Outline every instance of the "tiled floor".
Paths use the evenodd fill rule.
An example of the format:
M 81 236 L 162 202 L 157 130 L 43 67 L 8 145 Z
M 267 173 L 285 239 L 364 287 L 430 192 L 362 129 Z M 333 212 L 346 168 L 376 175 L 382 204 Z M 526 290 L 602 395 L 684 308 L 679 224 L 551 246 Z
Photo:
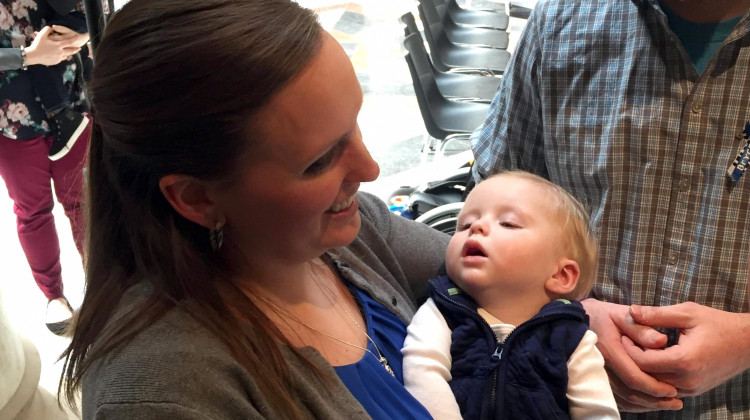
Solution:
M 322 25 L 338 39 L 350 56 L 365 94 L 365 100 L 359 119 L 365 142 L 381 168 L 381 176 L 378 181 L 364 185 L 362 189 L 384 197 L 398 186 L 406 184 L 412 185 L 435 177 L 435 173 L 458 166 L 469 158 L 467 153 L 428 164 L 420 161 L 422 137 L 425 131 L 402 52 L 401 39 L 403 30 L 396 18 L 408 11 L 416 12 L 416 2 L 397 0 L 362 0 L 358 2 L 338 3 L 331 0 L 299 0 L 302 5 L 318 10 Z M 69 340 L 54 336 L 45 328 L 43 320 L 46 301 L 34 283 L 17 239 L 11 201 L 7 197 L 4 184 L 0 183 L 0 274 L 0 310 L 4 311 L 17 331 L 28 338 L 36 345 L 42 360 L 41 385 L 52 393 L 56 392 L 62 365 L 57 359 Z M 69 224 L 58 204 L 54 211 L 61 243 L 63 271 L 66 295 L 74 307 L 80 306 L 84 285 L 80 258 L 73 243 Z M 525 21 L 511 19 L 511 51 Z

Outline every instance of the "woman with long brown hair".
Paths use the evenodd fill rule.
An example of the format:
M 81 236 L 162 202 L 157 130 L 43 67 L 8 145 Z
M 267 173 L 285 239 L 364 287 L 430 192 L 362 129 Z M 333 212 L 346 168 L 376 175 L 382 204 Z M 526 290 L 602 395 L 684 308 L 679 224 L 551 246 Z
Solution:
M 427 412 L 402 387 L 400 350 L 415 301 L 441 265 L 448 236 L 391 214 L 378 198 L 357 192 L 360 183 L 374 180 L 380 171 L 363 144 L 356 118 L 364 98 L 348 58 L 336 41 L 321 29 L 313 13 L 288 0 L 132 0 L 111 18 L 96 52 L 96 67 L 89 86 L 95 124 L 91 142 L 88 181 L 87 289 L 68 350 L 61 389 L 71 403 L 81 388 L 84 419 L 183 418 L 245 419 L 250 418 L 425 418 Z

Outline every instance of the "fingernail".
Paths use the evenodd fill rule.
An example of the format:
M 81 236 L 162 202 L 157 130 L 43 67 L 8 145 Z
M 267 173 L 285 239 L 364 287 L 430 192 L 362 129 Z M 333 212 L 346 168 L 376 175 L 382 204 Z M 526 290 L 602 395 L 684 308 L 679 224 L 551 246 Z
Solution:
M 642 315 L 642 307 L 639 305 L 635 305 L 635 304 L 630 306 L 630 312 L 632 316 L 634 316 L 638 317 Z

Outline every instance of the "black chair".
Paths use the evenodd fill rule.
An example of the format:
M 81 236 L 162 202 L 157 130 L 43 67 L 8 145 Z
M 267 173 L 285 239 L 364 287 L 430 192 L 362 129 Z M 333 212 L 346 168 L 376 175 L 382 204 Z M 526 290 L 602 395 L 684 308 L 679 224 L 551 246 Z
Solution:
M 475 6 L 468 7 L 458 6 L 464 8 L 468 10 L 476 10 L 489 11 L 499 13 L 505 13 L 506 9 L 505 3 L 493 2 L 494 4 L 493 6 L 485 7 L 473 7 Z M 437 7 L 443 6 L 447 4 L 447 0 L 434 0 Z
M 490 105 L 486 103 L 452 101 L 445 98 L 441 93 L 432 73 L 428 72 L 420 75 L 417 71 L 410 53 L 406 52 L 405 59 L 410 71 L 419 108 L 428 134 L 432 137 L 441 141 L 439 149 L 441 153 L 450 141 L 458 139 L 467 140 L 473 130 L 484 122 Z M 432 140 L 426 137 L 423 147 L 423 153 L 433 149 Z
M 405 35 L 407 36 L 413 33 L 418 33 L 420 32 L 413 14 L 410 12 L 408 12 L 400 16 L 398 20 L 405 25 Z
M 424 27 L 424 31 L 430 50 L 433 63 L 438 70 L 445 72 L 455 69 L 466 71 L 466 69 L 478 69 L 483 70 L 492 75 L 502 75 L 510 59 L 510 53 L 505 50 L 475 47 L 454 44 L 448 39 L 446 34 L 438 26 L 432 27 Z M 423 14 L 422 6 L 418 5 L 420 15 Z M 436 32 L 431 31 L 437 28 Z
M 458 67 L 447 67 L 441 63 L 437 63 L 433 58 L 431 61 L 438 71 L 442 72 L 461 73 L 477 74 L 485 76 L 493 76 L 494 74 L 486 68 Z M 404 32 L 406 37 L 411 34 L 418 34 L 420 33 L 413 15 L 411 12 L 407 12 L 398 19 L 405 24 Z M 430 32 L 425 32 L 426 37 L 430 35 Z M 430 39 L 428 45 L 432 43 L 432 39 Z
M 417 33 L 407 34 L 404 40 L 404 46 L 409 53 L 416 73 L 421 76 L 430 73 L 435 80 L 442 95 L 451 100 L 468 100 L 489 103 L 493 98 L 501 81 L 500 78 L 468 74 L 440 72 L 433 66 L 421 35 Z
M 441 16 L 448 14 L 453 21 L 460 25 L 478 27 L 490 28 L 502 30 L 507 30 L 509 19 L 503 10 L 490 11 L 465 9 L 459 6 L 456 0 L 446 0 L 444 4 L 436 2 L 440 0 L 419 0 L 422 1 L 428 1 L 432 3 L 438 11 Z
M 421 2 L 422 10 L 420 17 L 424 27 L 429 26 L 433 33 L 441 28 L 432 28 L 435 26 L 441 26 L 446 35 L 451 42 L 455 44 L 467 44 L 471 46 L 480 46 L 501 49 L 507 49 L 509 42 L 509 37 L 508 32 L 494 29 L 480 28 L 474 28 L 457 25 L 447 13 L 441 17 L 433 2 Z
M 525 19 L 529 17 L 532 9 L 527 7 L 522 6 L 511 2 L 509 5 L 509 11 L 508 13 L 510 17 Z

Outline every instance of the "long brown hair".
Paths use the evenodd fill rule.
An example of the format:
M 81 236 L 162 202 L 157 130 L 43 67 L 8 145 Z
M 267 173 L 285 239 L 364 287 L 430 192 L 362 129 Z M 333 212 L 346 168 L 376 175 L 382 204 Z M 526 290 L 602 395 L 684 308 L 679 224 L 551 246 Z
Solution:
M 290 392 L 291 374 L 275 342 L 287 340 L 230 280 L 230 268 L 219 253 L 211 251 L 208 230 L 179 216 L 162 195 L 157 182 L 167 174 L 184 174 L 207 180 L 232 180 L 239 170 L 238 159 L 252 144 L 252 116 L 305 67 L 321 48 L 321 28 L 314 13 L 289 0 L 132 0 L 111 18 L 95 54 L 96 62 L 89 88 L 94 126 L 90 146 L 87 183 L 86 293 L 73 330 L 72 342 L 61 357 L 66 358 L 60 386 L 69 404 L 74 405 L 75 395 L 93 362 L 141 332 L 175 306 L 182 308 L 226 344 L 237 361 L 253 374 L 258 385 L 276 411 L 291 419 L 299 414 Z M 153 292 L 145 303 L 113 319 L 123 293 L 138 282 L 148 282 Z

